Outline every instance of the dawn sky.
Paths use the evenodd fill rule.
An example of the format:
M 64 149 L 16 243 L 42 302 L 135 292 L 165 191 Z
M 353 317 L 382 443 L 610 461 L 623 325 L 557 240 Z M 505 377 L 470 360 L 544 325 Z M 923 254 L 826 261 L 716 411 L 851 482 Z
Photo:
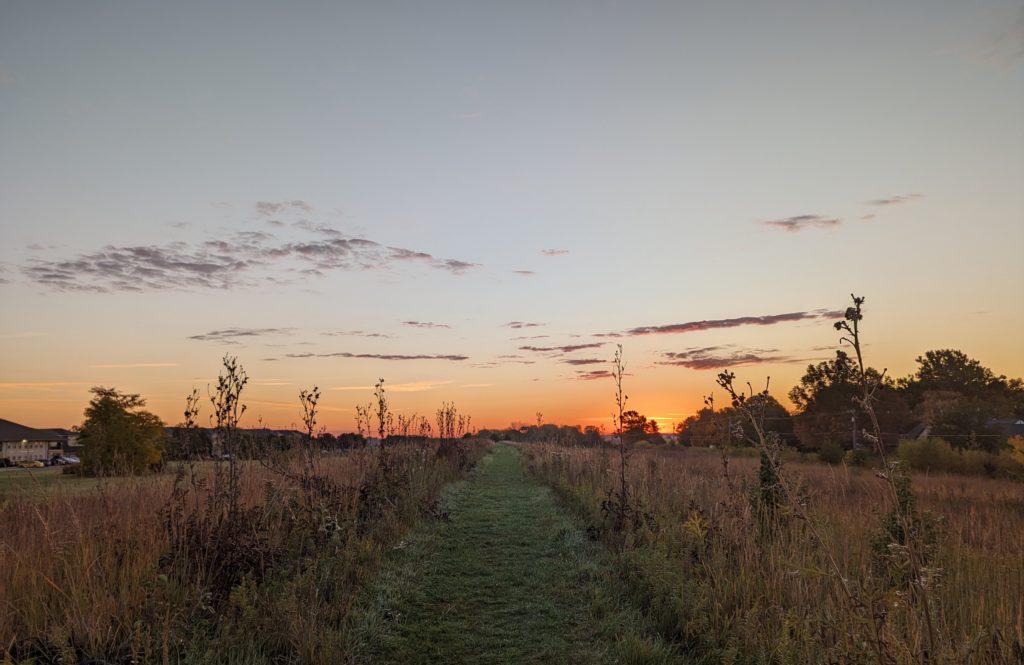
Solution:
M 247 423 L 287 427 L 300 420 L 297 392 L 316 383 L 323 393 L 321 423 L 333 431 L 353 429 L 353 405 L 370 401 L 374 380 L 384 376 L 398 412 L 430 415 L 447 399 L 482 427 L 533 421 L 538 410 L 549 423 L 607 424 L 614 403 L 607 373 L 616 342 L 624 345 L 630 406 L 669 425 L 695 412 L 723 366 L 758 385 L 769 375 L 780 399 L 810 363 L 831 357 L 837 337 L 830 324 L 853 290 L 866 296 L 868 360 L 898 376 L 912 372 L 915 356 L 933 348 L 959 348 L 1004 375 L 1024 376 L 1021 254 L 1024 243 L 1024 2 L 540 2 L 496 3 L 0 2 L 0 417 L 36 427 L 76 425 L 94 384 L 141 393 L 167 422 L 179 422 L 186 394 L 215 380 L 223 354 L 237 355 L 249 374 Z

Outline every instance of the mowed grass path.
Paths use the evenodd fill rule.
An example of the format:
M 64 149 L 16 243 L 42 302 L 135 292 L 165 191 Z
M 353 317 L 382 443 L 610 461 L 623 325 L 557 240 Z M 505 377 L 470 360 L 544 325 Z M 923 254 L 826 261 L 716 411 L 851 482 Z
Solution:
M 522 473 L 518 451 L 508 446 L 497 446 L 470 480 L 453 489 L 445 500 L 451 521 L 438 521 L 412 532 L 389 557 L 380 575 L 364 595 L 348 656 L 356 663 L 464 663 L 468 664 L 557 663 L 678 663 L 671 650 L 643 632 L 643 620 L 606 590 L 602 549 L 587 540 L 547 487 L 528 481 Z

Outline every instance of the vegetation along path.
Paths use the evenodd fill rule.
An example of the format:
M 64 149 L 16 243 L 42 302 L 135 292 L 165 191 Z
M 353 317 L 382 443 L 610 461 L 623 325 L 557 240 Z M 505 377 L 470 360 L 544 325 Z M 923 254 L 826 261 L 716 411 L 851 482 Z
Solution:
M 371 584 L 360 609 L 349 655 L 358 663 L 677 663 L 669 648 L 644 631 L 641 617 L 624 604 L 601 582 L 606 574 L 605 553 L 587 539 L 547 488 L 524 478 L 517 449 L 501 444 L 483 461 L 472 478 L 451 490 L 444 505 L 451 517 L 410 533 L 392 554 L 376 582 Z

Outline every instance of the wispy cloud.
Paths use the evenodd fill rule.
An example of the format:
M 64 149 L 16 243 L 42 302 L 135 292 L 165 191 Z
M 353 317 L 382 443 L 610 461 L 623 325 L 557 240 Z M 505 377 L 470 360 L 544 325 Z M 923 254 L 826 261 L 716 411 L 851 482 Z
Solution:
M 975 61 L 999 67 L 1010 67 L 1024 59 L 1024 3 L 1018 3 L 1013 16 L 1006 14 L 998 17 L 999 22 L 998 27 L 993 27 L 988 34 L 976 40 L 974 44 L 968 49 L 968 56 Z
M 528 346 L 520 346 L 519 349 L 522 350 L 535 352 L 558 353 L 562 354 L 574 352 L 580 350 L 598 348 L 604 345 L 604 343 L 586 343 L 582 344 L 546 347 Z
M 51 335 L 47 332 L 29 331 L 21 331 L 17 332 L 0 333 L 0 339 L 30 338 L 41 337 Z
M 302 200 L 291 200 L 293 201 L 273 202 L 261 201 L 256 203 L 254 207 L 257 214 L 268 217 L 288 213 L 296 213 L 312 214 L 314 211 L 313 206 L 307 202 Z
M 325 336 L 354 336 L 370 338 L 376 338 L 391 339 L 393 336 L 384 333 L 361 331 L 363 330 L 350 330 L 346 331 L 327 331 L 320 333 Z
M 918 193 L 913 193 L 909 194 L 899 195 L 889 197 L 870 200 L 866 202 L 866 205 L 877 206 L 890 206 L 910 202 L 922 198 L 922 195 Z
M 733 346 L 712 346 L 700 348 L 693 348 L 678 352 L 666 352 L 661 355 L 666 359 L 655 363 L 661 365 L 681 366 L 697 370 L 709 370 L 748 365 L 771 363 L 786 363 L 803 362 L 807 359 L 781 355 L 777 349 L 740 349 Z
M 221 330 L 216 330 L 201 334 L 191 336 L 187 339 L 201 341 L 231 342 L 241 338 L 250 338 L 290 334 L 294 332 L 295 328 L 229 328 Z
M 541 250 L 541 254 L 545 256 L 551 257 L 560 256 L 566 255 L 570 253 L 568 249 L 551 248 L 553 249 L 547 249 Z
M 56 388 L 63 388 L 90 385 L 85 382 L 51 381 L 44 381 L 42 382 L 12 382 L 0 383 L 0 390 L 52 390 Z
M 578 372 L 576 376 L 577 380 L 596 380 L 610 378 L 613 376 L 609 370 L 593 370 L 591 371 Z
M 270 284 L 290 284 L 334 271 L 377 270 L 392 268 L 405 263 L 415 263 L 458 275 L 480 266 L 476 263 L 434 256 L 430 253 L 382 244 L 369 239 L 354 237 L 328 226 L 299 221 L 290 226 L 309 235 L 305 238 L 286 240 L 264 231 L 238 231 L 227 236 L 200 242 L 171 242 L 163 244 L 136 246 L 108 246 L 66 258 L 35 260 L 20 267 L 21 273 L 36 284 L 57 290 L 103 292 L 117 291 L 184 290 L 195 288 L 224 289 Z M 283 210 L 302 209 L 303 201 L 282 203 L 262 202 L 256 206 L 258 214 L 270 215 Z
M 336 358 L 369 359 L 402 361 L 419 360 L 435 360 L 464 361 L 469 359 L 468 356 L 453 354 L 379 354 L 363 353 L 336 352 L 332 353 L 307 353 L 285 354 L 285 357 L 292 358 Z
M 502 326 L 514 329 L 519 329 L 529 328 L 544 327 L 547 323 L 537 322 L 510 321 Z
M 105 364 L 100 364 L 90 365 L 89 368 L 103 369 L 124 368 L 168 368 L 179 367 L 181 363 L 163 363 L 143 362 L 141 363 Z
M 399 393 L 408 392 L 423 392 L 433 390 L 452 383 L 452 381 L 425 381 L 386 385 L 387 391 Z M 335 386 L 330 388 L 330 390 L 337 391 L 341 391 L 362 392 L 360 391 L 372 392 L 376 387 L 371 385 L 364 386 Z
M 682 323 L 654 326 L 639 327 L 628 330 L 625 334 L 635 336 L 640 335 L 663 334 L 682 334 L 707 330 L 731 328 L 746 326 L 767 326 L 796 321 L 832 319 L 843 316 L 842 312 L 826 310 L 816 310 L 761 316 L 748 316 L 724 319 L 693 321 Z
M 451 325 L 433 322 L 409 321 L 403 321 L 402 324 L 406 326 L 424 329 L 449 329 Z
M 536 274 L 535 271 L 529 270 L 513 270 L 512 273 L 522 276 L 533 276 Z
M 581 358 L 568 358 L 559 361 L 563 363 L 575 366 L 579 366 L 601 364 L 605 364 L 609 362 L 607 359 L 587 358 L 579 359 Z
M 837 218 L 830 218 L 818 215 L 799 215 L 792 217 L 760 221 L 759 223 L 766 226 L 788 232 L 798 232 L 813 228 L 831 228 L 840 224 L 841 220 Z

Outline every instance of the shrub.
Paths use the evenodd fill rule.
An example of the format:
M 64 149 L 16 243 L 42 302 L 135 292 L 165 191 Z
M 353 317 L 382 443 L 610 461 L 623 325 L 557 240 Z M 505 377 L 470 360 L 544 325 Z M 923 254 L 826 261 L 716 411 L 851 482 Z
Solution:
M 931 437 L 918 440 L 901 442 L 897 451 L 898 458 L 915 470 L 989 476 L 993 477 L 1024 478 L 1024 462 L 1019 461 L 1013 448 L 1004 450 L 999 453 L 991 453 L 980 450 L 962 450 L 954 448 L 942 438 Z
M 862 447 L 857 449 L 853 449 L 845 453 L 844 458 L 845 463 L 850 466 L 862 467 L 867 465 L 868 459 L 868 454 Z
M 830 440 L 826 440 L 821 446 L 817 454 L 819 460 L 830 465 L 835 465 L 843 461 L 844 452 L 842 448 L 836 443 Z

